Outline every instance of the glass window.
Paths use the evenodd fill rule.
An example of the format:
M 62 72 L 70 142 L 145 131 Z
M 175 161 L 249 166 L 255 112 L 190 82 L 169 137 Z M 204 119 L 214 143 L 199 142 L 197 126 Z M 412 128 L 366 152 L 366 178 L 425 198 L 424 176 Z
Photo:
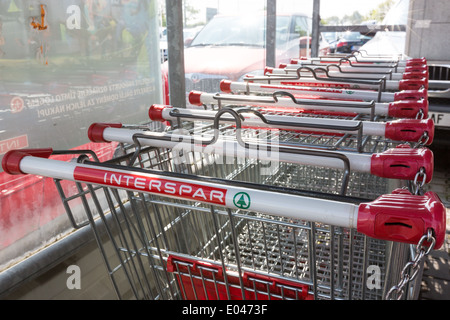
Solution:
M 141 123 L 145 120 L 148 108 L 153 103 L 162 103 L 161 62 L 159 47 L 157 0 L 70 0 L 43 0 L 39 2 L 32 0 L 0 0 L 0 161 L 10 149 L 50 147 L 54 149 L 66 149 L 79 148 L 94 149 L 103 160 L 113 155 L 116 144 L 94 144 L 89 142 L 87 135 L 88 126 L 95 122 Z M 0 265 L 8 263 L 19 254 L 32 250 L 63 232 L 68 226 L 68 221 L 52 180 L 34 176 L 11 176 L 0 170 Z
M 265 20 L 263 16 L 260 15 L 256 16 L 220 16 L 216 17 L 204 27 L 191 44 L 191 46 L 224 45 L 243 45 L 264 46 L 265 40 L 264 36 L 265 32 Z
M 294 28 L 293 26 L 294 33 L 298 36 L 296 37 L 310 36 L 311 32 L 311 21 L 307 17 L 301 16 L 296 16 L 294 20 Z

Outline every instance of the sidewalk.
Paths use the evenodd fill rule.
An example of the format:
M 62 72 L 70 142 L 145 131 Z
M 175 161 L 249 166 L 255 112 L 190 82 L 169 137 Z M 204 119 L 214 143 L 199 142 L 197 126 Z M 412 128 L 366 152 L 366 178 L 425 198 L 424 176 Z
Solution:
M 419 299 L 422 300 L 450 300 L 450 218 L 450 209 L 447 209 L 447 228 L 446 241 L 442 247 L 438 250 L 432 251 L 425 261 L 424 266 L 424 273 L 423 273 L 421 289 Z

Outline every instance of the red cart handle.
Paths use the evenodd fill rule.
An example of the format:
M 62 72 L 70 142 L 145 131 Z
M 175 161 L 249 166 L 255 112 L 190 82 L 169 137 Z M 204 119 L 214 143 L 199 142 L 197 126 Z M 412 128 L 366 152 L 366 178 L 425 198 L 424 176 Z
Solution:
M 53 152 L 53 148 L 37 148 L 35 149 L 26 149 L 12 150 L 7 152 L 4 156 L 2 160 L 2 167 L 5 172 L 12 175 L 24 174 L 20 169 L 20 163 L 23 158 L 27 156 L 31 156 L 43 158 L 49 158 Z
M 428 99 L 427 89 L 423 88 L 424 89 L 414 90 L 405 90 L 399 91 L 394 94 L 394 101 L 409 100 L 415 100 Z
M 426 174 L 425 183 L 429 183 L 432 179 L 434 167 L 434 159 L 433 152 L 427 148 L 412 148 L 408 145 L 401 145 L 381 153 L 373 154 L 371 158 L 371 173 L 381 177 L 389 177 L 393 179 L 400 179 L 413 181 L 418 173 L 423 168 Z
M 427 192 L 423 196 L 417 195 L 413 195 L 408 191 L 404 189 L 397 189 L 390 194 L 381 196 L 375 200 L 369 203 L 359 204 L 357 230 L 371 237 L 379 239 L 386 240 L 410 243 L 418 243 L 424 234 L 425 236 L 430 228 L 436 241 L 434 248 L 439 249 L 444 242 L 446 229 L 446 209 L 437 195 L 433 192 Z
M 406 62 L 406 66 L 420 66 L 427 65 L 427 59 L 423 57 L 421 58 L 417 58 L 407 59 Z
M 428 66 L 424 65 L 426 66 L 406 66 L 404 69 L 404 73 L 402 74 L 415 73 L 423 73 L 423 77 L 429 79 L 429 73 Z
M 149 108 L 148 114 L 150 119 L 153 121 L 163 122 L 167 120 L 163 118 L 162 114 L 163 110 L 167 107 L 171 107 L 170 105 L 166 105 L 154 104 Z
M 422 88 L 428 89 L 428 82 L 426 78 L 409 78 L 407 79 L 399 80 L 399 90 L 418 90 Z
M 426 79 L 427 83 L 429 79 L 429 74 L 427 69 L 423 70 L 417 69 L 410 69 L 413 67 L 408 67 L 410 71 L 405 71 L 402 75 L 402 79 Z
M 433 141 L 434 137 L 434 130 L 435 132 L 434 121 L 431 119 L 425 119 L 421 120 L 417 119 L 398 119 L 400 120 L 391 121 L 386 123 L 385 136 L 388 140 L 389 139 L 396 141 L 413 141 L 422 142 L 427 145 L 431 145 Z M 426 141 L 422 141 L 425 137 Z
M 100 143 L 101 142 L 109 142 L 111 141 L 106 141 L 103 137 L 103 133 L 106 128 L 122 128 L 122 124 L 120 123 L 94 123 L 89 127 L 88 132 L 88 136 L 91 141 Z
M 409 100 L 401 100 L 389 103 L 388 110 L 388 116 L 395 118 L 416 118 L 420 111 L 422 112 L 424 117 L 428 116 L 428 99 L 419 99 L 415 100 L 411 99 Z

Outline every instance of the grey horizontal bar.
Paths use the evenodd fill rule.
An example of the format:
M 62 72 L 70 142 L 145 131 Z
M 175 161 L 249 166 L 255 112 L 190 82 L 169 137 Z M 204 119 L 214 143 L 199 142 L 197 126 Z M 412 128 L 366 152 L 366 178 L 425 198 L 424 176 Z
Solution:
M 351 31 L 363 33 L 375 33 L 375 32 L 388 30 L 389 31 L 406 31 L 406 25 L 354 25 L 332 26 L 327 26 L 321 25 L 319 28 L 320 32 L 340 32 Z

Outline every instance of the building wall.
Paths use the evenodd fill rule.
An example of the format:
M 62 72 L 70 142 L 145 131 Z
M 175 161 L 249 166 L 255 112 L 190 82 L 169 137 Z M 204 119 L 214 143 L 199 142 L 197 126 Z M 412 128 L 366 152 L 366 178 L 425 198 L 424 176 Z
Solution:
M 409 18 L 407 31 L 406 50 L 406 54 L 412 57 L 425 57 L 430 61 L 450 61 L 450 41 L 447 40 L 450 33 L 450 2 L 447 0 L 410 0 Z

